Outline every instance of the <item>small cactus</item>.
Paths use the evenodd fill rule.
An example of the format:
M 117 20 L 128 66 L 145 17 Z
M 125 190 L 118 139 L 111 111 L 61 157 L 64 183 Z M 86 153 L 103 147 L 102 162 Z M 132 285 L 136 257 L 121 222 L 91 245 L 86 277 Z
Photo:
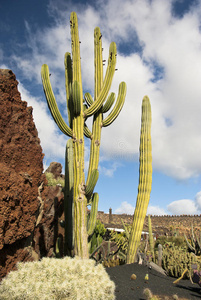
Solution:
M 57 300 L 62 299 L 80 299 L 91 300 L 98 299 L 111 300 L 115 299 L 115 285 L 113 281 L 111 281 L 109 276 L 102 265 L 100 264 L 96 266 L 94 260 L 88 259 L 81 259 L 78 257 L 72 258 L 66 257 L 61 259 L 49 258 L 44 258 L 40 261 L 21 263 L 17 263 L 17 271 L 12 271 L 1 281 L 0 290 L 0 299 L 12 299 L 19 300 L 23 299 L 30 300 L 32 299 L 37 300 L 53 299 Z
M 131 275 L 131 280 L 136 280 L 137 276 L 134 274 Z

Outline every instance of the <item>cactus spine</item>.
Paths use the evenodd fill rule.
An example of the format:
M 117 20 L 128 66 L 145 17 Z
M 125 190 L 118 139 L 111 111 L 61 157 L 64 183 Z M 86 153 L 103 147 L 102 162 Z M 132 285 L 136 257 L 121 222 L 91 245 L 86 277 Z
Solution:
M 140 143 L 140 158 L 139 179 L 138 192 L 136 204 L 130 236 L 127 254 L 127 263 L 129 264 L 134 262 L 137 251 L 141 238 L 141 234 L 143 227 L 144 221 L 146 214 L 150 196 L 152 181 L 152 158 L 151 149 L 152 151 L 151 142 L 151 107 L 149 99 L 146 95 L 143 99 L 142 104 L 141 130 Z
M 98 171 L 101 131 L 102 127 L 110 125 L 116 118 L 120 112 L 124 103 L 126 94 L 126 85 L 123 81 L 119 86 L 119 93 L 114 107 L 104 121 L 103 114 L 109 110 L 114 102 L 116 94 L 112 93 L 108 96 L 116 66 L 116 45 L 113 41 L 110 46 L 107 70 L 104 79 L 103 75 L 102 42 L 100 30 L 97 26 L 94 31 L 94 54 L 95 76 L 95 83 L 94 100 L 89 93 L 85 93 L 84 100 L 87 103 L 83 103 L 83 94 L 81 73 L 80 52 L 80 47 L 77 16 L 73 11 L 70 18 L 72 58 L 68 51 L 64 57 L 65 73 L 66 98 L 68 113 L 68 121 L 69 125 L 66 124 L 61 115 L 51 86 L 48 66 L 44 64 L 41 69 L 42 82 L 48 105 L 51 113 L 56 123 L 62 132 L 71 138 L 67 141 L 66 152 L 65 177 L 65 188 L 64 195 L 65 233 L 64 254 L 76 255 L 85 258 L 89 258 L 88 249 L 88 243 L 96 225 L 96 218 L 98 207 L 98 193 L 93 193 L 98 177 Z M 90 158 L 89 168 L 86 183 L 84 173 L 84 136 L 91 139 Z M 86 125 L 86 119 L 93 115 L 93 120 L 92 133 Z M 91 205 L 91 210 L 87 221 L 87 206 Z

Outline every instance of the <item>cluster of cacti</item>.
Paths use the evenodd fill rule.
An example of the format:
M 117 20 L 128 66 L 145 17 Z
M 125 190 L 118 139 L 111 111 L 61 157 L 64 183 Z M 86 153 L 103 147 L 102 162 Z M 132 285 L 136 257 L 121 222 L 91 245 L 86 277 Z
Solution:
M 84 258 L 88 258 L 88 239 L 92 234 L 95 227 L 98 204 L 98 194 L 93 192 L 95 186 L 98 178 L 98 170 L 99 156 L 101 133 L 101 129 L 111 124 L 117 117 L 124 103 L 126 92 L 126 85 L 123 81 L 119 86 L 119 93 L 115 105 L 107 116 L 103 119 L 103 114 L 109 111 L 113 104 L 116 96 L 113 92 L 108 96 L 115 70 L 117 52 L 115 42 L 110 44 L 107 70 L 103 79 L 102 37 L 100 30 L 97 26 L 94 31 L 94 49 L 95 81 L 94 98 L 88 93 L 86 93 L 83 101 L 83 94 L 81 72 L 80 49 L 80 44 L 78 32 L 78 23 L 76 13 L 72 11 L 70 19 L 71 35 L 72 57 L 70 53 L 65 53 L 65 63 L 66 92 L 68 115 L 68 126 L 63 119 L 57 105 L 50 82 L 49 69 L 47 65 L 42 66 L 41 73 L 43 85 L 47 101 L 52 115 L 56 123 L 62 132 L 71 138 L 67 143 L 66 152 L 65 183 L 65 196 L 64 200 L 65 222 L 65 249 L 64 254 L 74 254 Z M 84 167 L 84 137 L 91 139 L 91 143 L 89 165 L 87 180 L 85 182 Z M 93 115 L 93 120 L 92 131 L 86 126 L 86 120 Z M 91 206 L 91 211 L 88 222 L 87 221 L 87 206 Z
M 151 134 L 151 107 L 149 99 L 146 95 L 143 99 L 142 106 L 141 128 L 140 145 L 140 156 L 139 179 L 138 192 L 132 227 L 130 235 L 126 260 L 128 264 L 133 263 L 135 260 L 136 253 L 140 243 L 143 226 L 149 202 L 152 183 L 152 157 Z
M 61 185 L 63 188 L 65 183 L 63 178 L 61 178 L 55 179 L 53 174 L 50 172 L 45 172 L 46 177 L 48 182 L 48 186 L 52 186 Z
M 175 245 L 171 243 L 167 243 L 167 244 L 163 246 L 163 250 L 162 265 L 163 269 L 166 270 L 166 271 L 169 276 L 176 277 L 180 277 L 185 270 L 188 269 L 188 273 L 187 271 L 185 275 L 186 278 L 190 278 L 192 276 L 193 272 L 192 265 L 196 263 L 199 271 L 201 268 L 201 258 L 197 256 L 193 253 L 188 253 L 187 248 L 183 248 L 176 246 Z
M 104 241 L 91 253 L 90 258 L 94 259 L 97 263 L 101 263 L 105 266 L 113 266 L 117 265 L 122 264 L 122 263 L 118 256 L 117 257 L 118 249 L 116 246 L 116 244 L 110 241 Z
M 114 241 L 117 245 L 119 247 L 118 256 L 121 260 L 126 262 L 126 257 L 128 246 L 128 242 L 130 234 L 131 228 L 131 226 L 129 225 L 124 224 L 123 220 L 121 219 L 122 224 L 124 228 L 124 232 L 119 233 L 115 231 L 112 231 L 111 234 L 111 241 Z
M 111 281 L 109 276 L 102 265 L 95 265 L 95 261 L 88 259 L 84 259 L 66 257 L 60 260 L 52 258 L 44 258 L 40 261 L 23 263 L 18 263 L 17 268 L 19 270 L 10 272 L 2 281 L 0 287 L 0 299 L 4 300 L 8 299 L 25 300 L 67 299 L 92 299 L 90 300 L 99 299 L 115 299 L 114 290 L 115 292 L 115 284 Z
M 201 232 L 196 233 L 193 228 L 193 224 L 192 223 L 191 230 L 191 242 L 188 240 L 186 235 L 184 234 L 185 239 L 188 247 L 191 252 L 195 253 L 195 255 L 201 255 Z M 198 235 L 199 233 L 199 237 Z

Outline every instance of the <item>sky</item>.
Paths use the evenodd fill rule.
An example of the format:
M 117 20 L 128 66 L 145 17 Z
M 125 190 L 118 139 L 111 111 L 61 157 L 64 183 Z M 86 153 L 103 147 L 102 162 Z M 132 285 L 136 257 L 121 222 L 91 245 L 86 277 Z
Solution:
M 118 118 L 108 127 L 102 129 L 99 171 L 99 179 L 94 191 L 99 193 L 99 211 L 108 212 L 111 206 L 113 213 L 122 213 L 133 214 L 137 198 L 139 175 L 139 152 L 142 100 L 145 95 L 149 95 L 152 111 L 152 126 L 151 130 L 153 167 L 152 188 L 147 214 L 160 215 L 201 214 L 201 47 L 201 2 L 197 0 L 98 0 L 94 1 L 42 0 L 0 0 L 0 68 L 12 69 L 19 83 L 18 88 L 24 101 L 33 107 L 33 115 L 44 155 L 44 172 L 52 161 L 59 162 L 64 166 L 65 160 L 65 148 L 67 137 L 60 131 L 50 115 L 43 90 L 40 73 L 42 64 L 48 64 L 51 75 L 51 82 L 59 108 L 65 121 L 67 122 L 64 69 L 64 54 L 71 51 L 70 22 L 70 12 L 75 11 L 78 17 L 83 90 L 93 95 L 94 87 L 94 70 L 93 45 L 94 27 L 99 26 L 102 34 L 103 58 L 108 60 L 109 46 L 113 40 L 117 46 L 117 64 L 111 90 L 117 94 L 119 83 L 125 81 L 127 85 L 127 93 L 124 106 Z M 89 142 L 85 142 L 85 169 L 87 170 L 89 158 Z

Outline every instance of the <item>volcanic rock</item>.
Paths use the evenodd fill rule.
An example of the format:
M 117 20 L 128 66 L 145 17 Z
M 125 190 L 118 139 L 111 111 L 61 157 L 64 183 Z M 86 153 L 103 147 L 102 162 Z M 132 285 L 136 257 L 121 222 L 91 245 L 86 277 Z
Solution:
M 28 107 L 26 102 L 22 100 L 17 88 L 18 83 L 14 74 L 11 70 L 4 70 L 0 69 L 0 113 L 0 179 L 0 278 L 6 274 L 9 270 L 13 268 L 17 261 L 33 259 L 29 252 L 24 247 L 30 245 L 30 239 L 35 227 L 40 202 L 38 198 L 38 190 L 45 178 L 42 173 L 43 169 L 43 162 L 42 164 L 43 155 L 37 130 L 34 123 L 32 113 L 32 107 Z

